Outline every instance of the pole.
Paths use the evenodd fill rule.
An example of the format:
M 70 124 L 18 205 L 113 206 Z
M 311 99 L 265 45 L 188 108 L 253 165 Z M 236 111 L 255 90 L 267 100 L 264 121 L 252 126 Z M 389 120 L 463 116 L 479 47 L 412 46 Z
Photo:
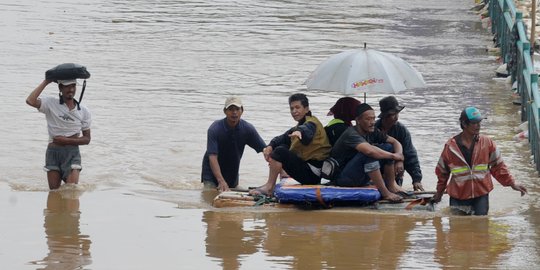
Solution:
M 537 8 L 536 0 L 532 0 L 531 11 L 531 31 L 530 44 L 531 56 L 534 54 L 535 42 L 536 15 L 536 6 Z M 531 57 L 532 62 L 533 60 L 533 58 L 535 57 Z

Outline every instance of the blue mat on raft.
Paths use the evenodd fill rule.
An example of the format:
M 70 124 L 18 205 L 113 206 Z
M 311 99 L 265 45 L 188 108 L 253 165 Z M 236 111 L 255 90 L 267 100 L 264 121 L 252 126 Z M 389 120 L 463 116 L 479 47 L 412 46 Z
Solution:
M 273 194 L 280 203 L 301 204 L 339 204 L 343 203 L 350 204 L 368 204 L 378 201 L 381 197 L 380 193 L 375 187 L 343 187 L 319 185 L 283 185 L 277 184 Z

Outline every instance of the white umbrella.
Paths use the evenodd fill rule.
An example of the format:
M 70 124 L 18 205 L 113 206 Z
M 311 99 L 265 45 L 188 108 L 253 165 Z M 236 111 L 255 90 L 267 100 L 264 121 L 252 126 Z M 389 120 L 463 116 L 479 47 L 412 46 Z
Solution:
M 351 95 L 361 93 L 389 93 L 394 94 L 407 89 L 426 86 L 421 74 L 404 60 L 394 55 L 370 49 L 366 49 L 364 44 L 364 49 L 348 50 L 330 57 L 318 66 L 311 74 L 305 82 L 308 90 L 318 90 L 335 91 L 347 95 Z

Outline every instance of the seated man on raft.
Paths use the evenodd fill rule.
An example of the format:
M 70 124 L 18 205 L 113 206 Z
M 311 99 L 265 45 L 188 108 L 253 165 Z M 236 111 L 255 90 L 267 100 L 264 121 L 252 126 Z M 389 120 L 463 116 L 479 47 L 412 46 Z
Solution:
M 407 194 L 396 182 L 396 176 L 394 166 L 394 161 L 403 161 L 404 157 L 402 151 L 402 146 L 396 139 L 383 133 L 375 128 L 375 113 L 372 107 L 365 103 L 356 106 L 356 125 L 348 128 L 336 142 L 331 152 L 331 157 L 335 159 L 339 164 L 339 170 L 333 177 L 334 183 L 339 186 L 354 187 L 368 186 L 371 182 L 375 185 L 381 194 L 382 198 L 394 202 L 398 202 L 403 199 L 399 194 Z M 384 180 L 380 169 L 383 166 Z
M 270 143 L 263 151 L 265 158 L 269 163 L 269 175 L 266 183 L 262 186 L 250 191 L 250 195 L 265 195 L 272 196 L 278 175 L 284 170 L 288 175 L 302 184 L 320 184 L 321 178 L 321 170 L 324 160 L 328 158 L 331 148 L 330 144 L 323 126 L 319 120 L 311 114 L 308 98 L 303 94 L 300 93 L 289 96 L 290 114 L 298 124 L 283 134 L 272 139 Z

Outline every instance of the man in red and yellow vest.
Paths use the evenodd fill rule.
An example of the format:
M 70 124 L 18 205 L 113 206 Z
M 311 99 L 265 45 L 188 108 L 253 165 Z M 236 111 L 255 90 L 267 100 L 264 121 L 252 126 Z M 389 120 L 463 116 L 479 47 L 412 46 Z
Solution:
M 446 143 L 435 170 L 438 180 L 436 193 L 433 198 L 433 202 L 440 202 L 445 189 L 450 197 L 450 206 L 453 211 L 470 215 L 487 215 L 489 208 L 489 193 L 493 188 L 492 176 L 504 186 L 509 186 L 516 191 L 520 191 L 522 196 L 527 193 L 527 189 L 516 182 L 502 159 L 501 155 L 493 140 L 486 136 L 480 134 L 481 121 L 484 119 L 478 109 L 474 107 L 468 107 L 462 111 L 460 118 L 461 133 L 449 139 Z

